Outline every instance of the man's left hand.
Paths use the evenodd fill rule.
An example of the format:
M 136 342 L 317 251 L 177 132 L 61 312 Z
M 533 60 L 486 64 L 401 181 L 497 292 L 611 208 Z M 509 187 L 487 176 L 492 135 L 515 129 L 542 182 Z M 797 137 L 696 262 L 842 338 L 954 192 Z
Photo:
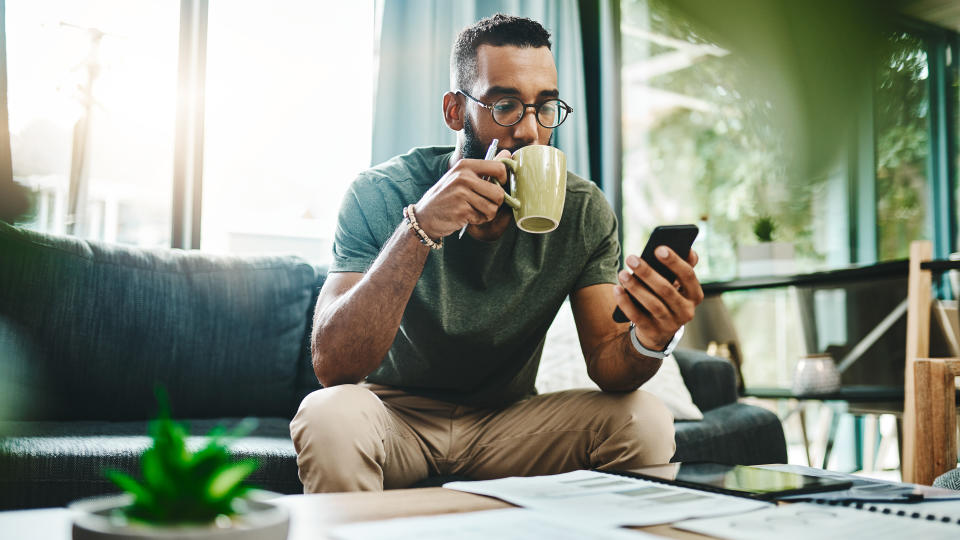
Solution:
M 635 325 L 636 336 L 643 346 L 652 350 L 663 350 L 681 326 L 692 320 L 696 308 L 703 300 L 704 294 L 693 268 L 698 263 L 698 255 L 691 249 L 688 258 L 684 260 L 667 246 L 657 246 L 654 255 L 678 277 L 671 284 L 639 257 L 630 254 L 625 261 L 632 274 L 624 268 L 619 274 L 620 286 L 614 287 L 614 296 L 621 310 Z M 630 296 L 646 309 L 646 313 L 635 305 Z

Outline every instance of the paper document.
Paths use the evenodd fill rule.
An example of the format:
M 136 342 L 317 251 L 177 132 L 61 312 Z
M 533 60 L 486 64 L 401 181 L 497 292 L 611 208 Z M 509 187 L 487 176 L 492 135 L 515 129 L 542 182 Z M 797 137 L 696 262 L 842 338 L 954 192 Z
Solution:
M 659 537 L 640 532 L 621 529 L 599 529 L 590 527 L 576 521 L 559 520 L 552 516 L 525 509 L 513 508 L 508 509 L 419 517 L 403 518 L 351 524 L 337 527 L 328 534 L 332 537 L 341 540 L 366 540 L 374 538 L 396 540 L 487 540 L 493 538 L 500 540 L 580 540 L 587 538 L 602 540 L 635 540 L 654 539 Z
M 907 538 L 921 538 L 925 540 L 946 540 L 960 538 L 960 528 L 957 524 L 902 517 L 838 506 L 831 506 L 808 503 L 795 503 L 735 516 L 684 521 L 673 525 L 674 528 L 721 538 L 741 540 L 809 540 L 812 536 L 819 540 L 837 540 L 855 538 L 868 538 L 872 540 L 901 540 Z
M 557 475 L 530 477 L 514 477 L 495 480 L 447 483 L 443 487 L 461 491 L 495 497 L 513 504 L 558 516 L 569 516 L 595 527 L 640 526 L 668 523 L 683 519 L 733 514 L 769 507 L 771 503 L 701 491 L 644 480 L 593 471 L 580 470 Z

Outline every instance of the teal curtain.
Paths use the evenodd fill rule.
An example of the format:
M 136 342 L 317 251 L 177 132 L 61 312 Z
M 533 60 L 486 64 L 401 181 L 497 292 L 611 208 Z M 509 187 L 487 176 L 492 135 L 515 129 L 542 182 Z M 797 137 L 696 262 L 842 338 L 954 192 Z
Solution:
M 471 1 L 427 0 L 383 0 L 373 131 L 372 162 L 377 164 L 418 145 L 455 144 L 455 133 L 444 124 L 442 117 L 442 95 L 450 90 L 449 61 L 453 41 L 461 29 L 483 18 L 499 12 L 532 18 L 543 24 L 552 35 L 553 51 L 558 71 L 560 94 L 576 111 L 555 134 L 555 145 L 567 154 L 569 170 L 589 178 L 591 173 L 583 52 L 579 5 L 575 0 L 475 0 Z
M 617 217 L 618 222 L 622 223 L 622 157 L 623 153 L 622 132 L 622 103 L 621 80 L 622 52 L 620 26 L 620 0 L 579 0 L 584 69 L 586 84 L 586 112 L 590 121 L 588 125 L 588 138 L 590 142 L 589 167 L 590 178 L 602 188 Z M 619 231 L 621 243 L 623 239 L 623 227 Z

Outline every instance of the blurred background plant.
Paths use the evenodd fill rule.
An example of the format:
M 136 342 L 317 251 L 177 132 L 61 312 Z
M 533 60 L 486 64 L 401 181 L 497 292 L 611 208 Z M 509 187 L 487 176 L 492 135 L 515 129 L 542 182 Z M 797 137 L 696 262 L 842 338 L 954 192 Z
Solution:
M 768 215 L 761 215 L 754 220 L 753 225 L 753 231 L 756 238 L 759 242 L 771 242 L 773 239 L 773 234 L 776 229 L 776 224 L 773 218 Z

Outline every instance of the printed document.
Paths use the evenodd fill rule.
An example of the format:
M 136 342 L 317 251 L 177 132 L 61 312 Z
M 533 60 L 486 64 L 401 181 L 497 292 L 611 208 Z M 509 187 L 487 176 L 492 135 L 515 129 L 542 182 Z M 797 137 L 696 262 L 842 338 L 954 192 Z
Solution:
M 580 521 L 595 527 L 642 526 L 674 522 L 683 519 L 734 514 L 770 507 L 770 503 L 691 489 L 645 480 L 594 471 L 581 470 L 562 474 L 536 477 L 516 477 L 494 480 L 467 482 L 452 482 L 445 484 L 445 488 L 494 497 L 516 505 L 559 516 L 575 516 Z
M 812 536 L 819 540 L 837 540 L 855 538 L 868 538 L 872 540 L 900 540 L 910 538 L 921 538 L 925 540 L 946 540 L 960 538 L 960 528 L 957 524 L 898 516 L 843 507 L 804 503 L 795 503 L 741 515 L 718 518 L 692 520 L 674 524 L 675 528 L 721 538 L 741 540 L 809 540 Z

